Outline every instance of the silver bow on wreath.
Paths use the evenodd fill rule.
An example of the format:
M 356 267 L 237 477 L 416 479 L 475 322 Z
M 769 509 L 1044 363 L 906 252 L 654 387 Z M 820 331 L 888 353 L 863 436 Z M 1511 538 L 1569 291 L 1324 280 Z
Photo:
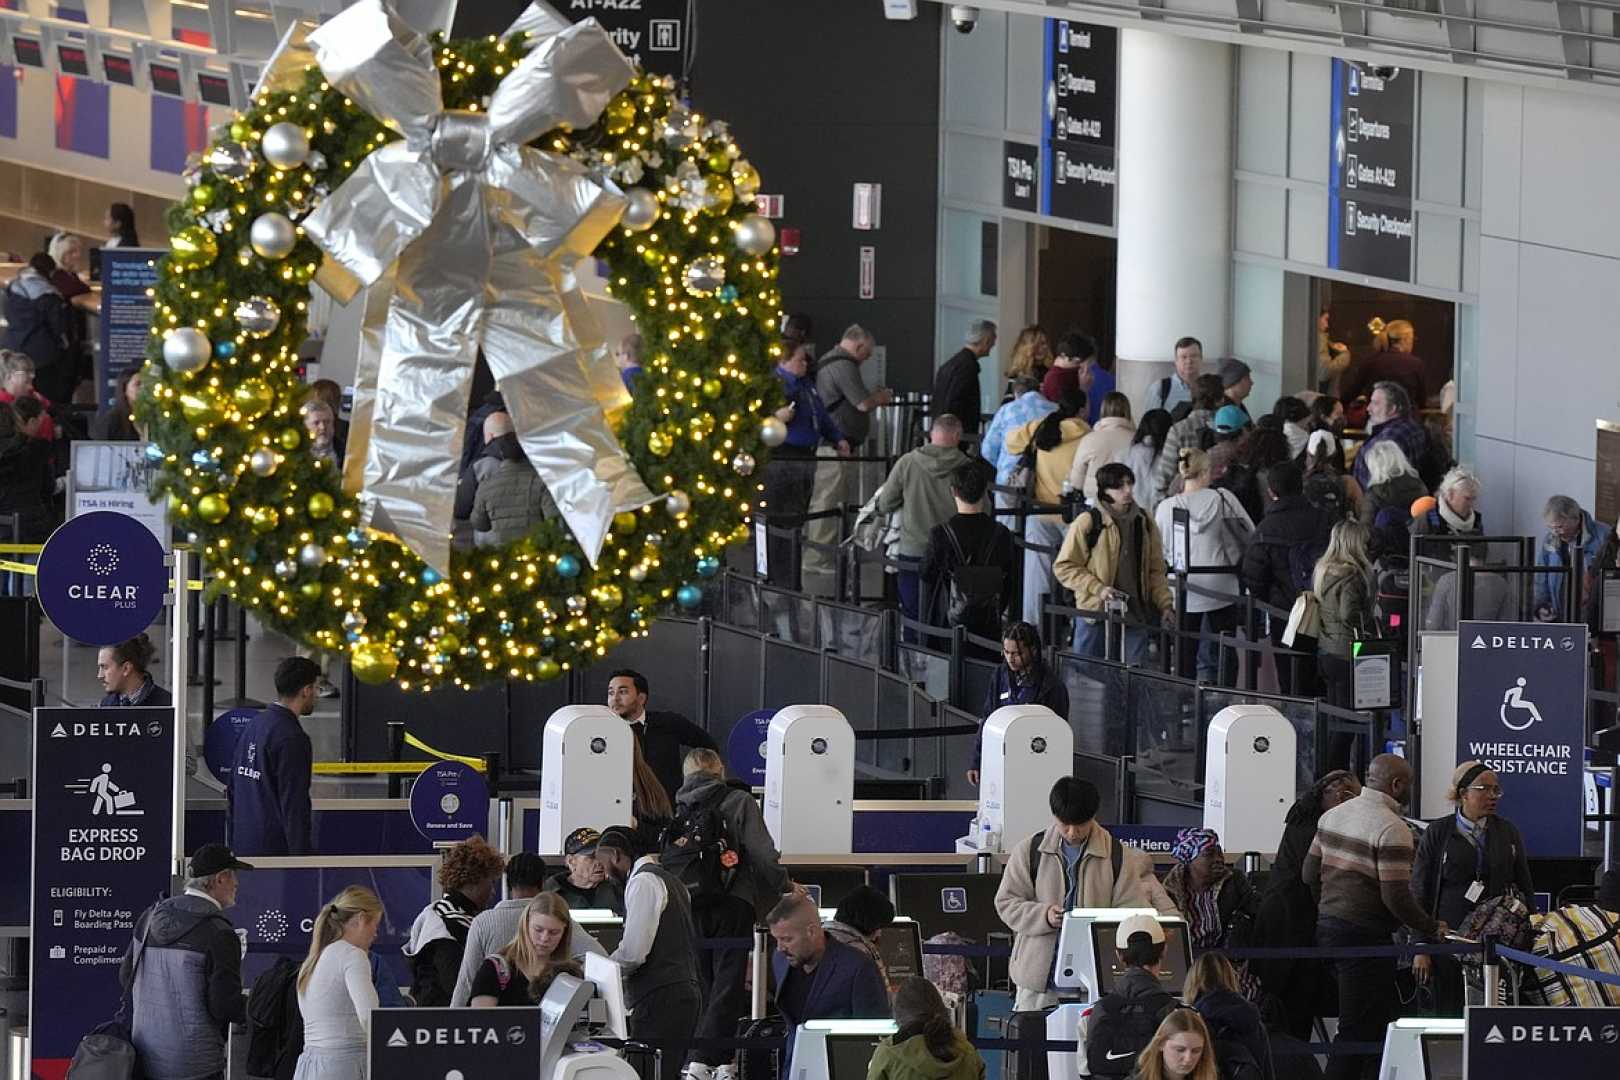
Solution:
M 439 572 L 447 574 L 459 455 L 476 357 L 482 348 L 524 448 L 587 558 L 596 562 L 615 513 L 639 508 L 653 499 L 610 429 L 603 407 L 615 404 L 591 358 L 600 343 L 599 314 L 574 282 L 573 269 L 617 223 L 627 200 L 613 184 L 572 160 L 525 146 L 548 130 L 587 128 L 633 76 L 633 68 L 594 19 L 573 26 L 534 4 L 512 28 L 539 31 L 529 51 L 502 80 L 483 111 L 445 110 L 431 44 L 378 0 L 360 0 L 307 37 L 316 61 L 330 84 L 403 137 L 372 152 L 301 224 L 328 256 L 317 281 L 343 303 L 368 285 L 344 487 L 360 494 L 373 526 L 396 535 Z M 283 50 L 289 63 L 303 51 L 291 40 Z

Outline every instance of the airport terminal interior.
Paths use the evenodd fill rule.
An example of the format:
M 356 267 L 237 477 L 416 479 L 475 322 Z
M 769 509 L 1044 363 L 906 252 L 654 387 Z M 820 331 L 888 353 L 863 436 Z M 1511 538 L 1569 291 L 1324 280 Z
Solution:
M 1080 1080 L 1390 1080 L 1613 1075 L 1620 1053 L 1620 879 L 1614 791 L 1620 736 L 1620 375 L 1611 316 L 1620 287 L 1620 8 L 1605 0 L 0 0 L 0 859 L 0 1080 Z

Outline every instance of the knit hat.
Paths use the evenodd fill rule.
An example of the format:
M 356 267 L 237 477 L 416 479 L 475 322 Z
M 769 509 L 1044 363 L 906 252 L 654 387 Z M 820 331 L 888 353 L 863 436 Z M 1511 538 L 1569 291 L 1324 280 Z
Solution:
M 1229 404 L 1224 406 L 1217 411 L 1213 421 L 1213 428 L 1219 434 L 1234 434 L 1241 431 L 1249 425 L 1249 418 L 1238 405 Z
M 1218 834 L 1213 830 L 1205 828 L 1191 827 L 1180 831 L 1171 852 L 1172 858 L 1179 863 L 1190 863 L 1208 851 L 1219 849 L 1220 843 Z
M 1246 363 L 1234 358 L 1228 358 L 1221 362 L 1219 373 L 1224 388 L 1230 388 L 1251 375 L 1251 368 Z

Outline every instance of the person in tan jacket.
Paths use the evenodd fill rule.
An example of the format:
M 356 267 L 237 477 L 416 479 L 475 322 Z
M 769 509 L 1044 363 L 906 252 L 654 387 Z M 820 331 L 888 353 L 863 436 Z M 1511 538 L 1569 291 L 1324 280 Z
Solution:
M 1168 580 L 1163 540 L 1153 518 L 1134 502 L 1135 476 L 1127 465 L 1112 462 L 1097 471 L 1098 506 L 1079 514 L 1069 526 L 1052 568 L 1055 579 L 1072 592 L 1076 609 L 1101 612 L 1110 603 L 1123 603 L 1126 619 L 1123 656 L 1126 664 L 1139 664 L 1146 656 L 1152 637 L 1151 622 L 1162 621 L 1169 625 L 1174 620 L 1174 603 Z M 1074 650 L 1084 656 L 1102 656 L 1104 643 L 1104 621 L 1082 617 L 1075 621 Z
M 1015 1011 L 1041 1009 L 1057 1004 L 1051 977 L 1063 912 L 1078 907 L 1150 908 L 1167 915 L 1178 914 L 1174 904 L 1154 875 L 1151 860 L 1145 853 L 1121 845 L 1095 818 L 1102 798 L 1095 785 L 1079 777 L 1060 777 L 1051 790 L 1049 802 L 1055 822 L 1042 833 L 1021 839 L 1009 852 L 995 901 L 998 915 L 1015 936 L 1008 972 L 1016 988 Z

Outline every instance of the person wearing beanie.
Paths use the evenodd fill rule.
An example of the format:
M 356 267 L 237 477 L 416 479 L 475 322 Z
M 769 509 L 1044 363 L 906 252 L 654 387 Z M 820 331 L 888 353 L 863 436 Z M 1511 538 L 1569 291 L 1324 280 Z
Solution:
M 1221 362 L 1219 372 L 1226 398 L 1234 406 L 1243 413 L 1246 422 L 1250 420 L 1250 415 L 1244 402 L 1253 390 L 1254 383 L 1249 365 L 1235 358 L 1227 358 Z

